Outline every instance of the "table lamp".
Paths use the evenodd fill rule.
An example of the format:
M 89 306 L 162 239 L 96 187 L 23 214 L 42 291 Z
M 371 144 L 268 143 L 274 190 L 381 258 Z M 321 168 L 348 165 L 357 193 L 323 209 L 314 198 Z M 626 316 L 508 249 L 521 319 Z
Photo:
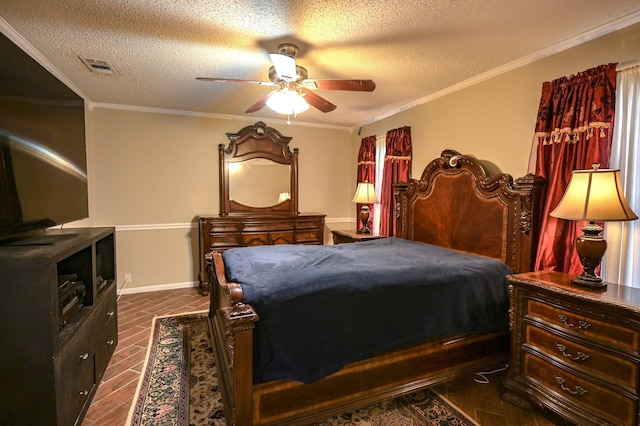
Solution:
M 599 164 L 595 163 L 592 170 L 576 170 L 572 172 L 572 177 L 560 202 L 550 215 L 561 219 L 587 221 L 590 223 L 581 228 L 584 234 L 576 239 L 576 250 L 585 271 L 572 280 L 573 284 L 595 288 L 602 288 L 606 287 L 601 278 L 596 275 L 595 270 L 599 265 L 607 247 L 606 239 L 601 235 L 603 228 L 595 222 L 616 221 L 630 221 L 638 218 L 629 206 L 624 196 L 620 182 L 620 175 L 619 170 L 607 169 L 599 169 Z
M 373 184 L 366 182 L 359 182 L 356 191 L 352 201 L 358 204 L 362 204 L 360 215 L 360 220 L 362 224 L 362 228 L 357 233 L 372 233 L 368 226 L 369 216 L 370 218 L 370 211 L 369 204 L 378 203 L 378 201 Z

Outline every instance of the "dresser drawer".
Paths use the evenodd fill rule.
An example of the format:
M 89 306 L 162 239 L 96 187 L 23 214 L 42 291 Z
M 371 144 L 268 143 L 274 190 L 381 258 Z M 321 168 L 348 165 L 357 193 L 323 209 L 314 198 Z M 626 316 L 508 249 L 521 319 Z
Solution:
M 238 241 L 238 234 L 218 234 L 210 236 L 209 241 L 209 247 L 210 251 L 215 249 L 237 247 L 240 245 Z
M 317 244 L 321 244 L 321 239 L 318 231 L 296 231 L 296 243 Z
M 96 357 L 95 361 L 97 374 L 96 381 L 99 382 L 116 347 L 118 342 L 117 313 L 117 299 L 114 284 L 101 297 L 108 298 L 104 302 L 96 311 L 94 318 L 96 322 Z
M 240 223 L 236 222 L 219 222 L 207 221 L 207 225 L 209 229 L 209 233 L 213 235 L 215 233 L 232 233 L 240 231 Z
M 241 236 L 242 242 L 241 246 L 254 246 L 267 245 L 269 240 L 268 233 L 264 232 L 261 233 L 257 232 L 252 233 L 243 233 Z
M 77 415 L 93 393 L 95 384 L 95 356 L 91 331 L 82 329 L 81 335 L 72 340 L 65 346 L 63 351 L 54 361 L 56 376 L 56 384 L 58 396 L 57 400 L 59 417 L 58 424 L 70 425 L 75 423 Z
M 529 318 L 537 318 L 548 323 L 561 328 L 569 332 L 578 334 L 597 342 L 609 346 L 616 347 L 637 353 L 639 341 L 639 331 L 624 326 L 614 320 L 605 318 L 598 318 L 594 315 L 574 310 L 567 306 L 558 307 L 540 300 L 532 299 L 528 299 L 525 316 Z
M 98 375 L 97 380 L 98 382 L 102 377 L 102 375 L 106 369 L 109 361 L 116 348 L 118 341 L 118 335 L 117 320 L 113 317 L 106 325 L 103 329 L 99 331 L 96 344 L 96 371 Z
M 318 229 L 322 226 L 321 225 L 320 221 L 316 219 L 308 219 L 304 220 L 296 220 L 295 225 L 296 229 Z
M 269 236 L 271 244 L 294 244 L 294 231 L 283 231 L 281 232 L 269 232 Z
M 580 369 L 589 374 L 593 374 L 613 383 L 627 387 L 631 393 L 635 393 L 638 380 L 638 366 L 637 362 L 599 350 L 586 342 L 582 342 L 556 335 L 548 331 L 527 323 L 525 327 L 525 334 L 526 346 L 532 347 L 564 362 L 575 369 Z
M 252 232 L 262 232 L 269 231 L 267 232 L 280 231 L 289 231 L 293 232 L 293 227 L 292 223 L 285 221 L 275 221 L 271 222 L 267 221 L 268 222 L 245 222 L 242 229 L 243 233 Z
M 524 352 L 524 373 L 529 377 L 533 378 L 548 390 L 555 393 L 561 398 L 576 406 L 582 407 L 614 424 L 627 425 L 636 425 L 637 405 L 637 399 L 621 393 L 596 384 L 571 372 L 562 369 L 547 362 L 532 354 Z

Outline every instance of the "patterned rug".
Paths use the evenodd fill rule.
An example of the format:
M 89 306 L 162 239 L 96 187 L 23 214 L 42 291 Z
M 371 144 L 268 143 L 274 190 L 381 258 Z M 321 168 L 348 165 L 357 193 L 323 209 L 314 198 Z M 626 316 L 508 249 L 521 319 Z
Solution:
M 177 316 L 155 318 L 146 362 L 130 412 L 127 424 L 132 426 L 161 425 L 209 425 L 222 426 L 226 425 L 221 397 L 219 391 L 214 357 L 208 333 L 205 313 L 194 313 Z M 426 389 L 336 416 L 314 425 L 319 426 L 413 426 L 422 425 L 453 426 L 474 426 L 478 425 L 444 398 L 431 390 Z

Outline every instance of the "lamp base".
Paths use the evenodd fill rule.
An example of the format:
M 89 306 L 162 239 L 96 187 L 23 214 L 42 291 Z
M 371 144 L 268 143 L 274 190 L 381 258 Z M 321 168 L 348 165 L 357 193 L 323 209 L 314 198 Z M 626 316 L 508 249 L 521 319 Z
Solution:
M 574 278 L 571 282 L 575 285 L 596 289 L 606 289 L 607 285 L 600 277 L 587 275 L 585 274 L 580 274 Z
M 580 229 L 584 232 L 584 235 L 578 237 L 576 241 L 576 250 L 584 269 L 582 273 L 572 280 L 572 283 L 577 285 L 592 288 L 606 288 L 606 283 L 603 283 L 601 278 L 596 275 L 595 270 L 600 264 L 607 247 L 606 240 L 600 234 L 604 229 L 592 221 Z
M 370 215 L 370 211 L 369 207 L 366 204 L 361 207 L 360 218 L 362 225 L 362 227 L 356 232 L 364 234 L 370 234 L 371 232 L 370 228 L 368 227 L 368 223 Z

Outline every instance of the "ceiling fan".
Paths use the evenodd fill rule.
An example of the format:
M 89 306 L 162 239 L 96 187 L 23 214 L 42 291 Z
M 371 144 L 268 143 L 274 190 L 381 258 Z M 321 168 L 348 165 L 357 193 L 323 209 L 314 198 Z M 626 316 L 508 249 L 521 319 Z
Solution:
M 238 79 L 222 78 L 196 77 L 197 80 L 204 81 L 256 84 L 266 86 L 274 86 L 279 87 L 272 91 L 246 110 L 245 113 L 253 113 L 268 105 L 273 109 L 273 100 L 287 94 L 290 100 L 299 101 L 304 98 L 303 107 L 310 105 L 325 113 L 335 110 L 337 106 L 313 92 L 314 89 L 327 90 L 359 91 L 372 92 L 376 86 L 374 81 L 370 80 L 346 79 L 309 79 L 307 69 L 296 64 L 296 56 L 299 48 L 294 44 L 286 43 L 280 45 L 277 53 L 268 54 L 273 64 L 269 69 L 269 81 L 262 81 Z M 298 113 L 294 110 L 280 111 L 275 110 L 285 114 Z

